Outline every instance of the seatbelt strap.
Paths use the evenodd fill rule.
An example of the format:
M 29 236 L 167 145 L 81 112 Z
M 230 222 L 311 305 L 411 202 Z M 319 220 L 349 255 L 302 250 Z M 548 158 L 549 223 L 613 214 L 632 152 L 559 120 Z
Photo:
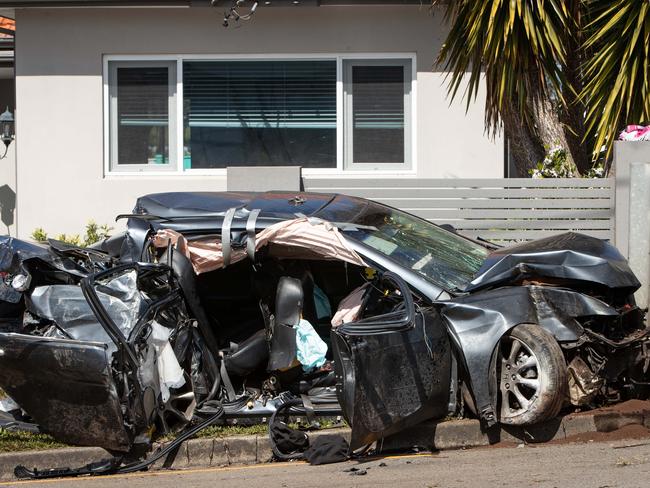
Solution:
M 228 402 L 231 402 L 235 400 L 236 396 L 235 390 L 230 379 L 225 366 L 225 359 L 222 354 L 221 361 L 220 372 L 223 383 L 225 387 L 226 391 Z
M 222 234 L 221 238 L 222 244 L 222 251 L 224 262 L 224 268 L 230 264 L 231 258 L 231 237 L 230 232 L 232 223 L 235 213 L 237 209 L 235 207 L 228 209 L 225 215 L 222 226 Z
M 255 258 L 256 238 L 256 221 L 260 213 L 261 209 L 255 209 L 250 212 L 246 225 L 247 239 L 247 246 L 246 251 L 248 256 L 250 260 L 254 262 Z
M 316 420 L 314 408 L 313 404 L 310 399 L 308 395 L 301 394 L 301 399 L 304 406 L 307 419 L 310 425 L 310 427 L 316 425 Z

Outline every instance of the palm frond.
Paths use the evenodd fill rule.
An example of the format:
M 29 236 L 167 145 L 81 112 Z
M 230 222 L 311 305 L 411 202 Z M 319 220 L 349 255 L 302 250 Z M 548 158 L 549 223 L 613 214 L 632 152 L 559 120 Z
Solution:
M 650 123 L 650 2 L 641 0 L 584 0 L 593 17 L 591 22 L 586 26 L 587 34 L 585 48 L 593 50 L 594 54 L 586 61 L 583 72 L 585 78 L 584 87 L 579 97 L 588 107 L 586 115 L 586 125 L 589 132 L 594 132 L 593 150 L 595 157 L 605 145 L 607 157 L 611 153 L 612 143 L 618 132 L 625 124 Z
M 552 98 L 550 92 L 562 102 L 562 68 L 566 55 L 564 38 L 570 30 L 571 19 L 565 1 L 555 0 L 455 0 L 447 5 L 446 18 L 451 28 L 437 60 L 449 73 L 448 91 L 452 99 L 459 95 L 464 79 L 468 79 L 463 94 L 468 107 L 476 99 L 480 83 L 484 76 L 487 91 L 486 108 L 486 126 L 492 133 L 498 129 L 503 110 L 517 109 L 525 122 L 529 120 L 525 107 L 542 99 Z

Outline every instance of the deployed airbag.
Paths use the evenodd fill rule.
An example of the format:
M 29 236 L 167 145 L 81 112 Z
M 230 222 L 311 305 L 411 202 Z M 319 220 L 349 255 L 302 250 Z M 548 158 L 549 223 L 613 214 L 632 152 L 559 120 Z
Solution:
M 255 240 L 255 247 L 256 251 L 269 244 L 274 244 L 281 248 L 285 247 L 301 249 L 310 256 L 320 256 L 321 258 L 345 261 L 353 264 L 365 266 L 364 261 L 346 242 L 337 228 L 330 223 L 316 219 L 298 218 L 292 220 L 282 221 L 267 228 L 256 235 Z M 224 267 L 224 255 L 222 243 L 216 238 L 189 241 L 179 233 L 170 229 L 162 229 L 156 233 L 153 239 L 154 246 L 165 249 L 170 242 L 191 261 L 195 272 L 199 274 L 219 269 Z M 245 259 L 247 255 L 245 247 L 231 249 L 229 262 L 232 264 Z
M 298 360 L 301 364 L 304 371 L 308 372 L 314 369 L 322 366 L 325 362 L 328 348 L 326 343 L 322 340 L 309 321 L 302 318 L 295 327 L 296 333 L 296 355 Z
M 156 352 L 156 362 L 160 384 L 161 397 L 163 402 L 167 402 L 170 396 L 170 388 L 179 388 L 185 384 L 183 371 L 177 359 L 169 340 L 171 331 L 154 321 L 151 325 L 151 333 L 150 340 Z

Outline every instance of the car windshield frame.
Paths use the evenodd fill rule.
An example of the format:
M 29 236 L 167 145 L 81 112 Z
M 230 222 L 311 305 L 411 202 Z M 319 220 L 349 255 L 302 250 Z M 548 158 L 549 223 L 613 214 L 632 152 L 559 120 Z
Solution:
M 446 291 L 453 294 L 461 292 L 469 285 L 490 254 L 490 250 L 485 246 L 468 238 L 445 229 L 429 221 L 395 208 L 374 202 L 369 202 L 349 223 L 353 225 L 340 230 L 346 237 L 359 242 L 386 257 L 401 267 L 405 268 Z M 428 247 L 432 242 L 437 245 Z

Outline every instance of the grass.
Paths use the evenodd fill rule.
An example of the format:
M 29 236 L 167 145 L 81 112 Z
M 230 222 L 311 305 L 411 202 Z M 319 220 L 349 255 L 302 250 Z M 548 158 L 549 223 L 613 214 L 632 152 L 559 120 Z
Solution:
M 54 449 L 68 446 L 57 441 L 49 435 L 43 434 L 37 434 L 25 432 L 11 432 L 0 428 L 0 452 L 9 452 L 35 450 Z
M 268 431 L 268 424 L 243 425 L 218 425 L 209 427 L 200 431 L 194 438 L 220 438 L 233 436 L 256 435 L 265 435 Z M 165 442 L 173 440 L 178 433 L 170 433 L 157 440 Z
M 49 435 L 24 432 L 14 432 L 0 429 L 0 453 L 20 451 L 39 450 L 56 449 L 70 446 L 59 442 Z M 201 431 L 195 436 L 198 438 L 220 438 L 233 436 L 254 435 L 267 435 L 268 431 L 268 424 L 243 425 L 228 425 L 212 426 Z M 342 425 L 328 420 L 323 420 L 321 423 L 322 428 L 336 427 Z M 166 442 L 173 440 L 177 434 L 169 434 L 156 440 Z M 293 423 L 291 427 L 297 427 Z
M 16 432 L 10 431 L 0 428 L 0 453 L 8 452 L 21 451 L 53 449 L 70 446 L 59 442 L 52 437 L 46 434 L 39 434 L 24 432 Z M 254 435 L 266 435 L 268 432 L 268 424 L 264 423 L 248 425 L 233 424 L 227 425 L 220 425 L 209 427 L 199 432 L 195 437 L 200 438 L 220 438 L 233 436 Z M 320 421 L 321 428 L 328 428 L 341 425 L 332 420 L 324 419 Z M 171 433 L 156 440 L 166 442 L 173 440 L 178 433 Z M 6 394 L 0 388 L 0 399 L 6 398 Z M 292 427 L 298 427 L 292 423 Z
M 268 434 L 268 423 L 259 423 L 261 424 L 245 425 L 234 424 L 226 425 L 218 425 L 209 427 L 199 432 L 195 437 L 198 438 L 219 438 L 235 436 L 254 435 L 260 435 L 264 436 Z M 347 426 L 347 423 L 326 419 L 320 419 L 320 425 L 322 429 Z M 177 433 L 171 433 L 158 440 L 166 442 L 174 439 Z M 288 425 L 293 428 L 298 428 L 300 424 L 292 423 Z

